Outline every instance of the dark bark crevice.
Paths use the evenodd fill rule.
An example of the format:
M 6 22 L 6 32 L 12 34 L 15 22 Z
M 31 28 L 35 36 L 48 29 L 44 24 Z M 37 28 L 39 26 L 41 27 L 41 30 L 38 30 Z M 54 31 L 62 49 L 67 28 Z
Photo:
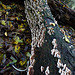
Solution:
M 50 8 L 53 15 L 57 21 L 59 25 L 68 25 L 74 28 L 75 30 L 75 25 L 74 27 L 75 23 L 75 12 L 70 8 L 69 8 L 65 5 L 56 0 L 48 0 L 48 4 Z

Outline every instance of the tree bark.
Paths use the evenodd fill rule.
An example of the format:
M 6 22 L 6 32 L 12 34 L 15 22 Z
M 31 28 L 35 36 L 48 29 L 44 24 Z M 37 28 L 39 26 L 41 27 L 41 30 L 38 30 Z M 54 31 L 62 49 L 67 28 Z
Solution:
M 33 72 L 35 73 L 33 75 L 60 75 L 59 70 L 60 68 L 63 69 L 63 67 L 57 68 L 57 63 L 59 58 L 61 60 L 61 62 L 63 65 L 64 66 L 65 63 L 67 65 L 67 68 L 73 73 L 68 75 L 75 75 L 75 50 L 74 47 L 72 46 L 72 42 L 70 41 L 70 39 L 67 39 L 67 38 L 66 39 L 64 34 L 65 32 L 60 30 L 59 26 L 58 26 L 58 24 L 56 24 L 54 18 L 55 17 L 59 24 L 63 24 L 64 25 L 68 24 L 68 25 L 72 26 L 74 28 L 74 24 L 73 23 L 75 22 L 75 15 L 74 15 L 74 12 L 72 12 L 72 10 L 69 11 L 69 8 L 64 7 L 63 9 L 62 5 L 57 2 L 57 1 L 50 0 L 49 5 L 50 5 L 50 9 L 49 9 L 47 2 L 46 2 L 47 0 L 38 0 L 38 1 L 41 1 L 41 3 L 43 3 L 41 4 L 42 5 L 42 7 L 40 6 L 41 9 L 44 11 L 38 10 L 38 8 L 37 8 L 37 10 L 36 9 L 35 7 L 38 7 L 40 2 L 39 3 L 38 2 L 36 2 L 37 0 L 24 0 L 30 3 L 27 5 L 30 6 L 31 3 L 35 2 L 35 7 L 33 7 L 33 4 L 32 5 L 29 9 L 29 11 L 28 12 L 26 11 L 27 14 L 29 14 L 29 16 L 27 16 L 27 21 L 29 22 L 29 26 L 30 26 L 32 32 L 35 32 L 30 35 L 36 34 L 36 30 L 39 30 L 40 31 L 41 30 L 41 24 L 39 25 L 38 21 L 34 18 L 37 17 L 38 15 L 41 15 L 42 18 L 43 20 L 42 22 L 44 24 L 44 27 L 42 27 L 42 30 L 44 28 L 47 30 L 44 32 L 45 36 L 43 35 L 44 38 L 44 41 L 41 46 L 38 47 L 36 43 L 36 47 L 34 47 L 34 58 L 33 59 L 35 59 L 35 62 L 34 65 L 32 63 L 30 63 L 31 66 L 33 66 L 33 69 L 29 71 L 32 73 Z M 53 49 L 57 51 L 57 55 L 59 55 L 59 57 L 57 56 L 54 57 L 55 54 L 55 52 L 52 54 L 52 51 Z M 32 40 L 32 43 L 33 41 L 37 42 L 37 39 L 36 40 L 35 39 L 34 40 Z M 32 24 L 28 20 L 30 19 L 33 19 L 31 20 Z M 40 37 L 42 32 L 43 33 L 43 30 L 41 32 L 39 37 L 42 38 Z M 42 68 L 43 71 L 41 71 L 41 67 L 44 67 Z M 32 16 L 29 18 L 29 16 L 32 14 Z M 38 37 L 38 35 L 36 35 L 36 38 Z M 25 10 L 28 9 L 25 7 Z M 33 23 L 34 20 L 36 23 Z M 32 74 L 29 73 L 29 75 L 32 75 Z M 68 17 L 66 17 L 66 13 Z M 40 19 L 40 18 L 37 18 L 37 19 Z M 38 26 L 38 29 L 36 28 Z M 40 38 L 38 42 L 40 41 Z M 34 11 L 35 13 L 32 12 Z M 65 13 L 65 11 L 67 12 Z M 36 13 L 37 15 L 35 15 Z M 62 15 L 63 13 L 64 15 Z M 33 16 L 34 14 L 35 16 Z M 33 16 L 33 18 L 31 18 Z M 30 62 L 32 61 L 30 60 Z M 33 29 L 36 29 L 36 30 Z M 20 75 L 20 72 L 19 75 Z M 31 2 L 31 1 L 33 1 Z M 54 2 L 56 2 L 54 3 Z M 55 4 L 55 3 L 57 3 Z M 52 9 L 50 10 L 50 9 Z M 52 13 L 51 12 L 52 11 Z M 53 14 L 53 16 L 52 15 Z M 56 15 L 58 15 L 56 16 Z M 53 16 L 55 16 L 53 17 Z M 33 27 L 35 27 L 33 28 Z M 54 41 L 54 40 L 56 40 Z M 31 51 L 31 52 L 33 52 Z M 48 69 L 46 70 L 46 69 Z M 38 4 L 37 3 L 38 3 Z M 42 4 L 43 4 L 43 5 Z M 57 7 L 57 8 L 56 8 Z M 38 11 L 37 10 L 38 10 Z M 37 11 L 37 12 L 36 11 Z M 59 12 L 59 13 L 58 13 Z M 32 14 L 33 13 L 33 14 Z M 40 13 L 40 14 L 39 14 Z M 41 43 L 41 42 L 40 43 Z M 34 43 L 35 44 L 35 43 Z M 33 56 L 33 55 L 32 56 Z M 49 68 L 48 68 L 49 67 Z M 44 68 L 44 69 L 43 68 Z M 49 72 L 48 71 L 49 71 Z
M 68 25 L 74 28 L 75 29 L 74 25 L 75 25 L 74 21 L 75 23 L 75 11 L 74 11 L 66 5 L 63 3 L 56 0 L 48 0 L 48 4 L 50 8 L 53 15 L 58 22 L 59 25 Z
M 47 42 L 45 42 L 44 43 L 42 47 L 38 48 L 35 49 L 35 59 L 36 61 L 34 67 L 34 72 L 35 70 L 34 75 L 45 75 L 45 74 L 41 72 L 41 66 L 44 66 L 45 70 L 48 65 L 50 68 L 50 75 L 57 75 L 55 74 L 59 75 L 57 65 L 57 58 L 55 58 L 51 55 L 51 51 L 53 47 L 52 44 L 52 40 L 55 38 L 57 41 L 57 46 L 58 44 L 57 48 L 61 53 L 61 59 L 64 64 L 66 64 L 69 69 L 72 69 L 70 70 L 74 73 L 71 75 L 74 75 L 75 74 L 74 69 L 75 71 L 75 64 L 74 66 L 75 58 L 75 54 L 72 53 L 73 49 L 72 47 L 70 50 L 69 45 L 70 47 L 71 43 L 67 43 L 64 39 L 63 41 L 63 36 L 65 36 L 61 33 L 59 28 L 57 24 L 54 28 L 53 26 L 54 30 L 54 33 L 55 31 L 54 35 L 50 35 L 46 32 L 48 32 L 48 29 L 45 33 L 45 41 L 47 40 Z M 50 20 L 48 17 L 47 19 L 44 20 L 47 20 L 48 19 L 47 23 L 51 21 Z

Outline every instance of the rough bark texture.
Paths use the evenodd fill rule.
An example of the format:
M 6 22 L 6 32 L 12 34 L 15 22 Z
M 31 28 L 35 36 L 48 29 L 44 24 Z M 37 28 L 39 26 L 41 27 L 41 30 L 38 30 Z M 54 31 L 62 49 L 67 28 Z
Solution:
M 61 53 L 61 59 L 64 64 L 67 64 L 67 68 L 68 66 L 69 70 L 70 68 L 73 73 L 72 75 L 74 75 L 75 74 L 74 69 L 75 71 L 75 64 L 74 66 L 75 59 L 75 55 L 73 54 L 72 53 L 73 49 L 71 49 L 68 47 L 72 44 L 71 43 L 67 43 L 64 39 L 63 41 L 63 35 L 60 31 L 59 27 L 56 25 L 57 26 L 53 27 L 54 29 L 54 33 L 55 31 L 54 35 L 52 35 L 50 36 L 47 32 L 46 30 L 45 36 L 45 40 L 47 40 L 47 42 L 44 42 L 43 46 L 39 48 L 36 48 L 35 51 L 35 57 L 36 61 L 34 67 L 35 72 L 34 75 L 44 75 L 44 73 L 42 73 L 40 69 L 41 69 L 41 66 L 44 66 L 46 70 L 47 65 L 48 66 L 50 67 L 50 75 L 57 75 L 55 74 L 59 75 L 58 72 L 58 68 L 56 67 L 57 65 L 56 66 L 57 62 L 57 58 L 54 58 L 51 54 L 51 50 L 53 46 L 52 45 L 52 41 L 55 37 L 57 41 L 57 46 L 58 44 L 57 48 Z M 46 23 L 51 22 L 49 20 L 51 19 L 49 19 L 48 22 Z M 48 19 L 47 17 L 46 21 Z
M 60 2 L 56 0 L 48 0 L 48 4 L 50 8 L 53 15 L 58 22 L 58 24 L 64 25 L 68 25 L 74 28 L 75 30 L 75 11 L 74 11 L 71 9 L 66 5 L 61 2 Z

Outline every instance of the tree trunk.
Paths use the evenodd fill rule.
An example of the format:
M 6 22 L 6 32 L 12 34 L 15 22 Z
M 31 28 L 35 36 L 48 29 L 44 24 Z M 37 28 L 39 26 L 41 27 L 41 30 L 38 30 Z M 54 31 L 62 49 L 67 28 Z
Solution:
M 31 31 L 32 40 L 31 47 L 32 45 L 31 51 L 30 62 L 30 66 L 29 66 L 27 74 L 30 75 L 63 75 L 61 74 L 66 75 L 75 75 L 75 50 L 72 44 L 72 43 L 71 39 L 67 38 L 65 35 L 65 31 L 60 29 L 57 23 L 58 20 L 59 25 L 60 24 L 65 25 L 69 25 L 73 27 L 73 29 L 75 24 L 73 24 L 75 21 L 75 15 L 73 11 L 66 7 L 63 8 L 63 7 L 60 3 L 55 0 L 56 1 L 52 0 L 48 0 L 49 5 L 48 7 L 47 0 L 25 0 L 24 5 L 25 3 L 25 12 L 28 24 L 29 24 Z M 23 72 L 19 72 L 18 75 L 23 75 Z M 67 74 L 63 74 L 63 72 L 65 73 Z M 18 3 L 16 2 L 20 0 L 18 0 L 15 2 Z M 12 0 L 10 1 L 14 2 Z M 24 2 L 20 3 L 23 4 L 23 3 Z M 55 21 L 56 18 L 57 21 Z M 3 1 L 5 0 L 3 0 L 1 0 Z M 50 9 L 49 7 L 50 5 Z M 65 12 L 66 10 L 66 14 Z M 9 0 L 6 0 L 7 1 Z

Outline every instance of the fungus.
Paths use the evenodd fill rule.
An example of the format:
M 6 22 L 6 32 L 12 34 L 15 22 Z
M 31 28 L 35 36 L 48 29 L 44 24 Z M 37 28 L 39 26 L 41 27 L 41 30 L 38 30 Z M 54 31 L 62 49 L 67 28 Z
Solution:
M 50 35 L 54 34 L 54 28 L 51 27 L 47 27 L 48 30 L 49 28 L 48 33 Z
M 50 25 L 55 26 L 55 23 L 51 23 L 50 21 Z
M 34 73 L 34 71 L 33 66 L 29 66 L 28 69 L 27 75 L 33 75 Z
M 53 48 L 57 48 L 57 44 L 55 43 Z
M 52 44 L 55 46 L 53 47 L 54 49 L 57 48 L 57 46 L 56 39 L 53 39 Z
M 62 69 L 60 67 L 59 72 L 60 73 L 62 73 Z
M 57 68 L 63 67 L 63 64 L 62 64 L 60 59 L 58 59 L 57 66 Z
M 61 58 L 60 52 L 56 49 L 52 49 L 51 52 L 52 55 L 54 55 L 54 57 Z
M 56 39 L 53 39 L 52 44 L 54 45 L 56 43 Z
M 41 67 L 41 72 L 45 71 L 44 70 L 44 67 L 42 65 Z
M 59 69 L 59 73 L 62 75 L 71 75 L 71 73 L 70 69 L 67 68 L 65 63 L 64 65 L 62 64 L 60 59 L 58 59 L 57 66 Z M 62 66 L 62 70 L 61 68 Z
M 48 65 L 45 71 L 45 75 L 49 75 L 50 74 L 49 67 Z
M 65 36 L 65 33 L 64 29 L 60 29 L 60 30 Z
M 51 52 L 52 55 L 56 54 L 55 53 L 55 49 L 52 49 Z
M 60 52 L 58 51 L 56 51 L 54 57 L 61 58 Z

